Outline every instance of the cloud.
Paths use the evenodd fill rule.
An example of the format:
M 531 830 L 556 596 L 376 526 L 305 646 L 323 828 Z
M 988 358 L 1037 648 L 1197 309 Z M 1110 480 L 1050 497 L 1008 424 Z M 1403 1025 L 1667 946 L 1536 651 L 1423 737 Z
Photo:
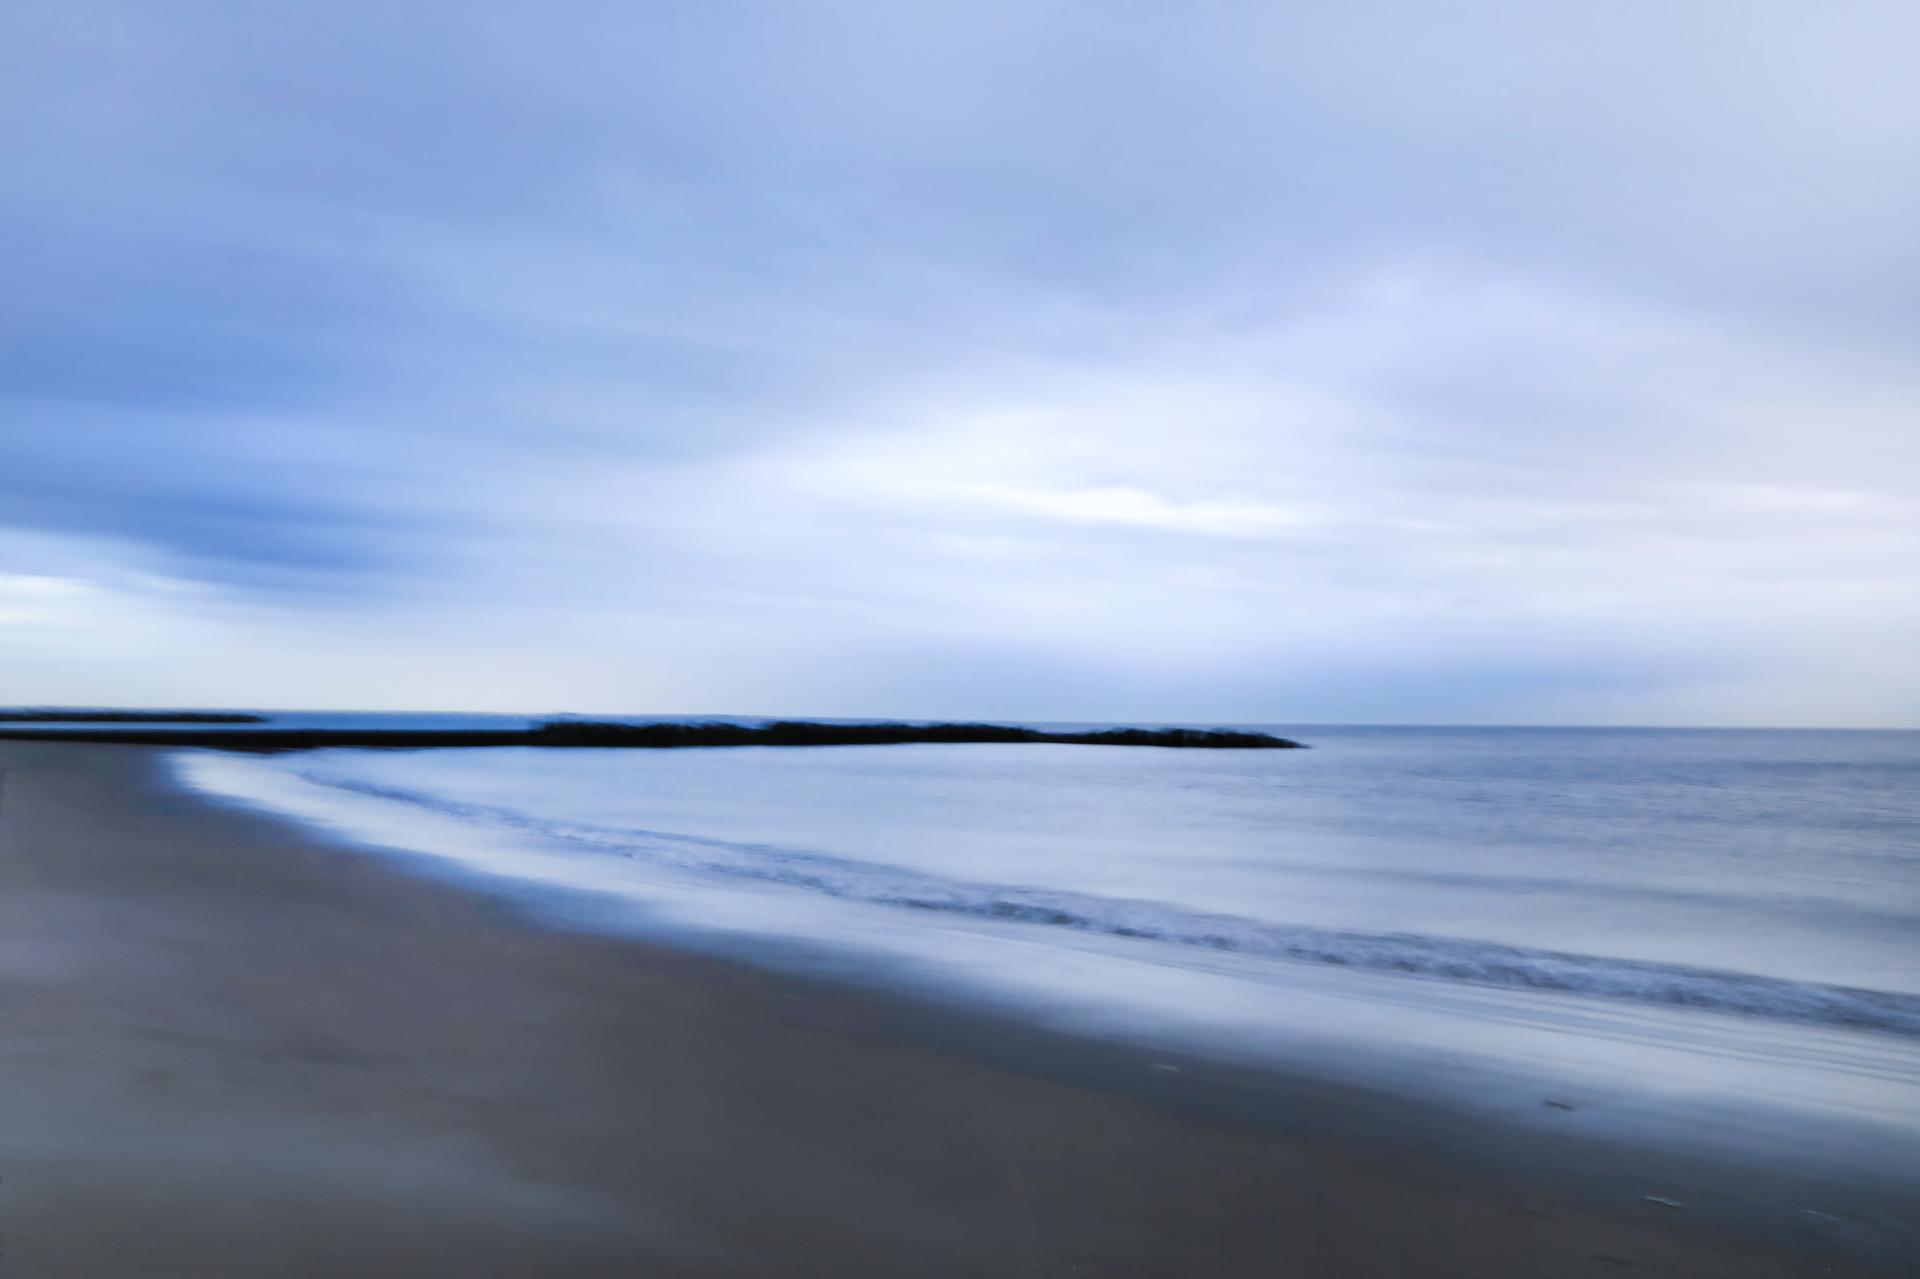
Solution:
M 1915 263 L 1906 243 L 1920 215 L 1920 104 L 1897 52 L 1920 21 L 1909 5 L 1557 5 L 1188 6 L 795 4 L 743 10 L 570 1 L 552 6 L 75 3 L 15 5 L 0 23 L 0 96 L 11 154 L 0 232 L 28 247 L 0 310 L 0 569 L 14 585 L 3 648 L 23 699 L 1026 714 L 1078 718 L 1916 722 L 1915 463 Z

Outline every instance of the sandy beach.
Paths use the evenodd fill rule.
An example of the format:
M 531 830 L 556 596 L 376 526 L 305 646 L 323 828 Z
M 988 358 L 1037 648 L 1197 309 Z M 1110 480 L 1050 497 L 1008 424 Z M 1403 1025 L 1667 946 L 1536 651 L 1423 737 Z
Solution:
M 218 806 L 170 785 L 155 747 L 6 743 L 0 755 L 0 1276 L 248 1276 L 823 1275 L 1756 1276 L 1900 1273 L 1896 1237 L 1790 1217 L 1797 1187 L 1771 1186 L 1779 1217 L 1706 1202 L 1677 1210 L 1647 1201 L 1646 1167 L 1617 1150 L 1495 1132 L 1327 1083 L 1291 1081 L 1064 1036 L 655 946 L 538 927 L 504 899 L 411 874 L 280 821 Z M 1660 1185 L 1736 1184 L 1739 1173 L 1667 1161 Z

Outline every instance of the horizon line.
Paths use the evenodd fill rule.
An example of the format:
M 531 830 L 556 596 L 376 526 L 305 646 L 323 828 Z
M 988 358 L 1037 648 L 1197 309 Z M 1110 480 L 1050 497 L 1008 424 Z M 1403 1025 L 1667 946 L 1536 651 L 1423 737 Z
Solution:
M 834 715 L 752 712 L 700 712 L 452 709 L 372 707 L 281 707 L 164 703 L 144 704 L 18 703 L 0 710 L 42 713 L 55 710 L 95 713 L 112 711 L 206 713 L 389 715 L 483 715 L 534 719 L 581 717 L 643 718 L 672 721 L 779 720 L 842 722 L 1071 724 L 1076 725 L 1127 726 L 1452 729 L 1529 730 L 1757 732 L 1920 732 L 1920 726 L 1817 724 L 1743 724 L 1533 722 L 1280 719 L 1234 720 L 1202 717 L 1187 719 L 1157 718 L 1091 719 L 1029 715 L 1019 716 Z

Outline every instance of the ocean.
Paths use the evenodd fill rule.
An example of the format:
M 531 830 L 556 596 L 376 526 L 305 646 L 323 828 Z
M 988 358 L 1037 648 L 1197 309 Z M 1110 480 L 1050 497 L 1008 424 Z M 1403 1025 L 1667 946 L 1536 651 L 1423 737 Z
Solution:
M 358 843 L 508 892 L 558 926 L 622 931 L 974 1004 L 1059 1026 L 1303 1069 L 1559 1123 L 1637 1124 L 1694 1144 L 1834 1138 L 1837 1150 L 1913 1151 L 1920 1136 L 1920 732 L 1455 728 L 1270 725 L 1314 749 L 1279 753 L 1018 744 L 635 750 L 332 750 L 256 758 L 189 749 L 172 756 L 183 779 L 203 792 L 317 823 Z

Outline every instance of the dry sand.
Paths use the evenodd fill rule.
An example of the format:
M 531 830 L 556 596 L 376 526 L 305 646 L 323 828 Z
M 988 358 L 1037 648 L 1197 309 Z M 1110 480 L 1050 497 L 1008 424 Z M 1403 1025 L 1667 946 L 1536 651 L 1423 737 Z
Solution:
M 73 1277 L 766 1275 L 1199 1276 L 1759 1276 L 1897 1273 L 1892 1263 L 1848 1271 L 1816 1229 L 1780 1239 L 1646 1203 L 1625 1180 L 1599 1194 L 1576 1179 L 1514 1175 L 1461 1152 L 1474 1127 L 1438 1118 L 1419 1158 L 1399 1144 L 1329 1137 L 1327 1108 L 1367 1109 L 1365 1095 L 1275 1087 L 1249 1108 L 1245 1076 L 1205 1068 L 1159 1073 L 1140 1050 L 1068 1039 L 660 947 L 538 928 L 504 900 L 411 874 L 270 818 L 230 810 L 172 789 L 149 747 L 0 744 L 0 1235 L 0 1279 Z

